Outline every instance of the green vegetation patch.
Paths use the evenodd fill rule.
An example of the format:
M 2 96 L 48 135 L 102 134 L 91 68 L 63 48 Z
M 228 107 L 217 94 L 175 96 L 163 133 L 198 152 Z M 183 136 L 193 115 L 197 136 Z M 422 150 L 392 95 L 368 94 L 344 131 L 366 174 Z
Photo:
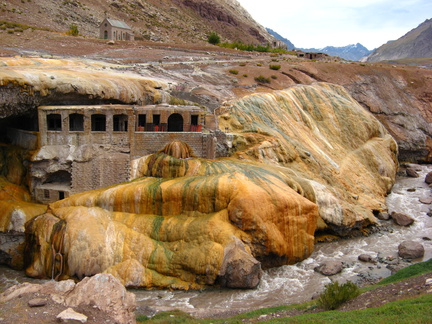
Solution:
M 392 302 L 384 305 L 378 308 L 372 308 L 361 310 L 343 312 L 337 311 L 330 311 L 318 313 L 301 315 L 289 318 L 281 318 L 268 321 L 267 323 L 330 323 L 345 324 L 390 323 L 431 323 L 432 301 L 432 294 L 428 294 L 420 297 Z
M 349 281 L 341 285 L 336 281 L 325 286 L 324 292 L 320 294 L 318 301 L 318 305 L 323 308 L 327 310 L 332 310 L 336 309 L 345 302 L 358 296 L 360 293 L 358 286 L 353 283 Z
M 256 77 L 255 76 L 254 80 L 259 83 L 271 83 L 271 82 L 270 78 L 266 77 L 262 75 L 260 75 Z
M 416 276 L 427 273 L 432 272 L 432 259 L 428 259 L 430 260 L 423 262 L 411 265 L 411 266 L 404 268 L 400 270 L 395 274 L 388 277 L 379 282 L 378 285 L 383 285 L 396 282 L 399 281 Z

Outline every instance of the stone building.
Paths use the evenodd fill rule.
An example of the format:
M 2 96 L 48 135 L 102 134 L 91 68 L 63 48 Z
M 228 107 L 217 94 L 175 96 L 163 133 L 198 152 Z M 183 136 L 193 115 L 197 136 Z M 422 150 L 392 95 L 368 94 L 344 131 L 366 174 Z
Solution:
M 16 139 L 14 144 L 31 149 L 32 144 L 35 150 L 30 169 L 32 194 L 38 202 L 47 203 L 68 197 L 71 194 L 129 181 L 132 161 L 143 156 L 157 152 L 173 140 L 182 140 L 190 145 L 198 157 L 215 158 L 214 115 L 207 115 L 201 108 L 194 106 L 177 106 L 162 104 L 142 106 L 120 105 L 77 106 L 42 106 L 38 108 L 38 116 L 39 132 L 32 132 L 13 129 L 9 131 L 10 137 Z
M 125 22 L 113 19 L 105 18 L 100 25 L 100 39 L 117 40 L 123 40 L 127 41 L 134 40 L 134 35 L 132 30 L 130 26 L 128 26 Z

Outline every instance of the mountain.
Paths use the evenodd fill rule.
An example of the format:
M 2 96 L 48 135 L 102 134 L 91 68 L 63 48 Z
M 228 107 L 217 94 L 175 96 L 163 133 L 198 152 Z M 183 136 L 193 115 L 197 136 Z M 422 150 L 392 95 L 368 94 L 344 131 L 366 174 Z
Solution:
M 361 44 L 357 43 L 358 44 L 353 44 L 342 47 L 327 46 L 321 49 L 312 48 L 306 49 L 301 49 L 302 51 L 309 52 L 316 52 L 325 53 L 331 56 L 337 56 L 347 60 L 355 61 L 359 61 L 360 59 L 369 55 L 372 52 Z
M 267 32 L 274 36 L 277 39 L 283 42 L 288 46 L 288 50 L 291 50 L 295 48 L 294 44 L 290 41 L 282 36 L 276 32 L 269 28 L 266 28 Z
M 265 29 L 253 19 L 237 0 L 174 0 L 170 1 L 148 0 L 62 0 L 34 0 L 30 1 L 10 0 L 2 4 L 2 20 L 9 22 L 25 24 L 33 27 L 47 29 L 58 32 L 67 32 L 72 24 L 76 24 L 81 36 L 99 38 L 99 25 L 106 17 L 123 21 L 133 28 L 136 40 L 142 39 L 162 42 L 183 43 L 195 43 L 201 41 L 206 42 L 209 34 L 214 31 L 220 35 L 222 41 L 241 41 L 247 44 L 259 44 L 270 43 L 275 39 Z
M 367 58 L 367 62 L 376 62 L 386 60 L 394 60 L 412 58 L 432 58 L 432 19 L 427 19 L 416 28 L 412 30 L 397 40 L 386 43 L 372 52 Z

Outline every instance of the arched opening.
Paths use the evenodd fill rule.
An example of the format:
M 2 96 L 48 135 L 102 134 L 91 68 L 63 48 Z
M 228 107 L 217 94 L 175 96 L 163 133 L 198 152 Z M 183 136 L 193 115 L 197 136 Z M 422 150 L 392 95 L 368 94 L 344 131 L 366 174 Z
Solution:
M 91 116 L 91 130 L 94 131 L 106 131 L 106 116 L 102 114 L 95 114 Z
M 108 39 L 108 32 L 106 29 L 104 32 L 104 39 Z
M 114 115 L 113 118 L 113 131 L 118 132 L 126 132 L 128 129 L 128 116 L 124 114 L 120 114 L 118 115 Z
M 176 113 L 172 114 L 171 114 L 168 119 L 168 131 L 171 132 L 182 132 L 183 130 L 183 118 L 180 114 Z
M 61 115 L 59 114 L 51 114 L 47 115 L 47 129 L 50 131 L 60 131 L 62 130 Z
M 84 118 L 83 114 L 74 113 L 74 114 L 69 115 L 69 130 L 72 131 L 84 131 Z

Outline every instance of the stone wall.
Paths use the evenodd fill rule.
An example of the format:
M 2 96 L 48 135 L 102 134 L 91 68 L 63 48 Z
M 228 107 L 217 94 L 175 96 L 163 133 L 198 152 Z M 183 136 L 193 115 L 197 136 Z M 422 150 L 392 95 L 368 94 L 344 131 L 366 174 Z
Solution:
M 211 134 L 204 134 L 196 132 L 175 132 L 170 133 L 164 132 L 136 132 L 134 138 L 134 143 L 131 147 L 131 159 L 135 159 L 146 155 L 155 153 L 160 150 L 166 145 L 174 140 L 178 140 L 186 142 L 193 150 L 195 155 L 198 157 L 209 158 L 215 158 L 214 147 L 214 136 Z

